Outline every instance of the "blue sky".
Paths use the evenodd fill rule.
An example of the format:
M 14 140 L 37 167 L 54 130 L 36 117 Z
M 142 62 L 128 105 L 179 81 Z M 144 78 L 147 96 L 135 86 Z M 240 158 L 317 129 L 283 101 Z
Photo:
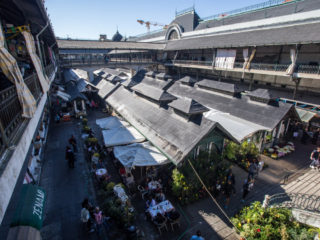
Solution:
M 145 0 L 57 0 L 46 0 L 46 6 L 52 22 L 56 36 L 61 37 L 67 37 L 84 39 L 97 39 L 100 34 L 107 34 L 108 39 L 112 38 L 118 27 L 119 31 L 122 35 L 131 36 L 147 32 L 146 27 L 139 24 L 136 19 L 141 19 L 165 24 L 169 24 L 175 17 L 175 10 L 179 11 L 194 5 L 196 10 L 200 17 L 205 17 L 216 14 L 259 3 L 267 1 L 265 0 L 174 0 L 159 0 L 157 1 Z M 151 27 L 151 31 L 160 28 L 158 27 Z

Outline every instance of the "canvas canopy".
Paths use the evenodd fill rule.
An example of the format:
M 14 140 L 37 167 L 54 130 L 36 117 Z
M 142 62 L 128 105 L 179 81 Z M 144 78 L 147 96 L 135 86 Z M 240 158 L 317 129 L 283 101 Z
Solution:
M 99 119 L 96 120 L 96 123 L 100 128 L 105 129 L 115 129 L 124 127 L 128 127 L 129 125 L 129 123 L 121 120 L 117 117 L 112 116 L 110 117 Z
M 36 229 L 40 230 L 43 222 L 44 208 L 46 197 L 45 191 L 41 188 L 35 185 L 28 184 L 24 184 L 21 191 L 20 195 L 19 200 L 14 217 L 11 224 L 11 227 L 18 226 L 30 226 Z
M 16 60 L 9 52 L 5 47 L 5 41 L 4 34 L 0 23 L 0 67 L 4 75 L 15 85 L 19 101 L 22 108 L 22 116 L 26 118 L 32 118 L 36 110 L 36 102 L 32 94 L 25 83 L 23 77 L 19 68 Z
M 105 146 L 108 147 L 123 145 L 125 145 L 133 143 L 141 142 L 145 141 L 145 138 L 133 127 L 126 127 L 128 128 L 122 127 L 124 128 L 117 128 L 113 129 L 105 130 L 102 131 Z
M 148 142 L 144 142 L 146 143 L 136 143 L 125 146 L 119 146 L 114 148 L 114 154 L 117 159 L 123 164 L 123 166 L 130 168 L 136 166 L 153 166 L 165 164 L 169 162 L 169 160 L 162 154 L 161 154 L 159 150 L 153 146 Z

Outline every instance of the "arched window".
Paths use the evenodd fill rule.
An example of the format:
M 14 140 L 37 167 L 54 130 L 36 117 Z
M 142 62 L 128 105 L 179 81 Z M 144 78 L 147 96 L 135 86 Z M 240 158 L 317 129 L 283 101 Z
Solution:
M 178 34 L 176 30 L 172 30 L 169 35 L 168 40 L 172 40 L 180 38 L 178 36 Z

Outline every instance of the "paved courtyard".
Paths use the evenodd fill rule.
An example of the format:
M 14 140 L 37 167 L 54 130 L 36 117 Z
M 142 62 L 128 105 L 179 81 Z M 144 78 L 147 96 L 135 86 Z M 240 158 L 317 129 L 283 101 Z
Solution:
M 47 202 L 42 233 L 44 240 L 73 239 L 98 239 L 97 233 L 88 234 L 83 231 L 80 220 L 81 203 L 85 197 L 89 197 L 90 201 L 96 204 L 95 192 L 98 190 L 89 171 L 89 166 L 84 156 L 81 137 L 81 127 L 79 121 L 75 120 L 67 123 L 51 123 L 48 138 L 48 144 L 45 152 L 43 169 L 40 184 L 47 192 Z M 257 200 L 262 201 L 265 194 L 271 195 L 277 193 L 293 191 L 298 191 L 314 194 L 319 192 L 317 181 L 319 173 L 309 171 L 309 155 L 314 146 L 310 144 L 305 146 L 296 141 L 296 151 L 279 160 L 273 160 L 267 157 L 262 157 L 268 167 L 260 173 L 253 190 L 249 194 L 245 203 L 241 203 L 243 181 L 247 176 L 247 172 L 235 165 L 232 167 L 236 180 L 236 195 L 231 197 L 230 207 L 224 210 L 230 218 L 245 205 Z M 211 239 L 237 239 L 230 223 L 211 199 L 207 198 L 190 205 L 182 207 L 172 199 L 176 208 L 180 211 L 182 216 L 181 226 L 173 232 L 170 230 L 160 235 L 154 225 L 146 220 L 144 212 L 144 203 L 138 193 L 133 193 L 131 200 L 138 213 L 136 221 L 137 225 L 144 235 L 143 239 L 187 239 L 199 229 L 203 234 L 206 240 Z M 72 133 L 78 140 L 78 147 L 79 151 L 76 156 L 75 169 L 69 169 L 65 157 L 65 148 Z M 95 119 L 107 116 L 100 111 L 91 111 L 88 117 L 90 125 L 101 143 L 102 139 L 101 131 L 95 123 Z M 111 181 L 120 182 L 118 171 L 108 158 L 105 159 L 108 171 L 112 177 Z M 111 239 L 123 239 L 123 233 L 113 233 Z M 284 177 L 290 172 L 289 182 L 286 186 L 282 184 Z M 220 206 L 224 205 L 225 198 L 221 195 L 217 200 Z M 303 185 L 308 184 L 308 189 Z

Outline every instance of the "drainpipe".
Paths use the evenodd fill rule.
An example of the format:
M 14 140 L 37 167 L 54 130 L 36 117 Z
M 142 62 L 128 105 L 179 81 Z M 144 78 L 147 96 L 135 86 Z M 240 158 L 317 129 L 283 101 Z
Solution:
M 36 39 L 38 47 L 40 61 L 42 66 L 42 70 L 44 71 L 43 61 L 42 56 L 40 44 L 39 40 L 39 36 L 44 32 L 49 25 L 49 21 L 48 20 L 45 26 L 44 26 L 40 32 L 36 35 Z

